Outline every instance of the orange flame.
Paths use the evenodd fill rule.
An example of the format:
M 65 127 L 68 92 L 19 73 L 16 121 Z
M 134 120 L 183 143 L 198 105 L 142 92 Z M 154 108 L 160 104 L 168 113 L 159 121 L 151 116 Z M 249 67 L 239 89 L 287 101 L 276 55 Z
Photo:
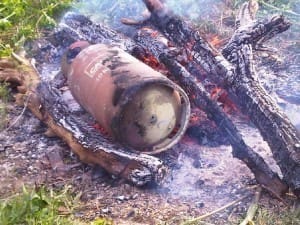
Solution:
M 212 99 L 221 103 L 222 103 L 222 106 L 223 110 L 227 113 L 235 113 L 239 111 L 237 107 L 234 102 L 230 99 L 227 92 L 223 89 L 219 87 L 216 87 L 212 89 L 211 93 L 211 97 Z
M 164 66 L 164 65 L 159 62 L 153 55 L 149 53 L 145 53 L 144 55 L 138 57 L 139 59 L 147 65 L 154 69 L 155 70 L 165 75 L 169 74 L 168 73 L 168 71 Z
M 143 57 L 142 60 L 143 62 L 153 68 L 158 68 L 160 67 L 160 63 L 158 61 L 154 56 L 149 54 L 149 55 Z
M 197 108 L 193 108 L 192 111 L 192 112 L 189 119 L 189 124 L 192 125 L 198 124 L 207 119 L 207 117 L 205 113 L 205 112 Z
M 94 128 L 102 134 L 103 136 L 110 137 L 109 133 L 100 125 L 97 123 L 96 123 L 91 126 Z
M 222 46 L 225 42 L 225 39 L 221 39 L 218 35 L 214 34 L 210 35 L 208 37 L 209 42 L 213 47 L 218 48 Z

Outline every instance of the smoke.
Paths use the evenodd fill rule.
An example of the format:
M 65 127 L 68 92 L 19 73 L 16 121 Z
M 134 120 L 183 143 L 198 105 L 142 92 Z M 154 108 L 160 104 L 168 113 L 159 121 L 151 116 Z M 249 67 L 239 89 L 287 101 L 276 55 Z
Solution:
M 178 15 L 188 18 L 192 20 L 198 20 L 199 18 L 209 20 L 222 10 L 222 7 L 218 7 L 219 4 L 222 3 L 222 0 L 187 0 L 183 1 L 171 0 L 166 0 L 166 5 L 171 9 Z
M 146 8 L 142 0 L 100 0 L 102 1 L 94 0 L 90 0 L 86 1 L 81 1 L 75 5 L 75 11 L 84 15 L 90 16 L 93 21 L 98 22 L 104 23 L 109 25 L 113 28 L 119 30 L 122 26 L 120 20 L 123 18 L 131 18 L 136 20 L 140 20 L 144 19 Z M 220 14 L 224 8 L 224 1 L 220 0 L 187 0 L 183 1 L 173 0 L 164 0 L 165 3 L 169 9 L 173 10 L 176 14 L 184 17 L 191 20 L 197 21 L 201 17 L 202 20 L 210 20 Z
M 100 0 L 102 1 L 96 0 L 88 0 L 86 1 L 81 1 L 75 5 L 75 11 L 79 13 L 87 16 L 91 18 L 91 20 L 108 25 L 112 28 L 119 30 L 125 26 L 121 22 L 121 18 L 128 18 L 137 20 L 141 20 L 144 18 L 142 14 L 146 9 L 145 5 L 144 5 L 143 1 L 139 0 Z
M 229 196 L 236 193 L 231 193 L 230 187 L 222 188 L 230 183 L 234 189 L 234 184 L 242 186 L 240 181 L 243 177 L 243 166 L 239 165 L 235 166 L 236 160 L 230 158 L 230 149 L 226 148 L 222 151 L 218 148 L 214 149 L 195 147 L 202 152 L 202 156 L 207 165 L 204 169 L 194 168 L 192 165 L 194 161 L 189 157 L 183 154 L 181 156 L 181 168 L 174 172 L 174 178 L 166 185 L 170 192 L 178 196 L 203 198 L 205 196 L 222 195 L 225 189 Z M 296 126 L 300 129 L 300 119 L 299 71 L 299 42 L 298 33 L 294 31 L 300 29 L 298 24 L 294 29 L 293 35 L 289 34 L 291 36 L 295 36 L 294 47 L 292 45 L 286 50 L 292 50 L 292 54 L 282 51 L 283 57 L 287 59 L 284 70 L 279 71 L 284 75 L 280 79 L 276 76 L 271 77 L 269 76 L 262 77 L 262 74 L 275 74 L 268 64 L 265 68 L 257 69 L 261 80 L 268 91 L 267 86 L 271 86 L 270 90 L 277 90 L 275 91 L 270 91 L 281 107 Z M 229 9 L 231 1 L 221 0 L 187 0 L 183 1 L 175 0 L 164 0 L 165 3 L 174 13 L 191 21 L 203 30 L 202 24 L 210 24 L 214 32 L 226 33 L 229 37 L 233 30 L 229 28 L 234 22 L 233 11 Z M 147 10 L 142 0 L 88 0 L 86 1 L 81 1 L 75 5 L 74 11 L 90 17 L 92 21 L 105 24 L 112 28 L 128 35 L 131 31 L 131 27 L 121 24 L 121 18 L 130 18 L 138 21 L 145 19 Z M 292 9 L 298 14 L 300 9 L 299 3 L 295 4 Z M 195 182 L 201 180 L 205 180 L 203 185 L 199 188 Z M 287 34 L 279 43 L 283 43 L 290 38 Z M 216 187 L 220 188 L 219 193 L 210 193 Z M 261 10 L 268 14 L 271 10 Z M 231 165 L 235 170 L 231 170 L 227 165 Z M 213 31 L 205 29 L 207 33 Z M 225 174 L 224 168 L 228 169 Z M 245 174 L 250 174 L 246 170 Z M 245 1 L 236 1 L 240 3 Z M 248 136 L 253 135 L 250 132 Z M 214 162 L 215 158 L 218 162 Z M 293 54 L 295 57 L 291 58 Z

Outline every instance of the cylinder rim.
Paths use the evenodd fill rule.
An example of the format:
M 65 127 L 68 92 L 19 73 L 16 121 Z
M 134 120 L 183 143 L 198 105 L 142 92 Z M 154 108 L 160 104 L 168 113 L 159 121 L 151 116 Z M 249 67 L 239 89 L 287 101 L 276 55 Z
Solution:
M 178 92 L 182 101 L 181 105 L 181 109 L 179 121 L 175 124 L 179 125 L 179 129 L 176 132 L 171 138 L 167 137 L 165 139 L 158 143 L 146 148 L 146 151 L 140 150 L 136 150 L 125 142 L 121 143 L 128 146 L 133 152 L 137 152 L 151 155 L 160 153 L 169 149 L 173 146 L 178 143 L 184 134 L 187 128 L 189 123 L 190 111 L 190 103 L 189 99 L 187 95 L 182 88 L 174 83 L 170 83 L 170 81 L 166 79 L 155 79 L 149 80 L 141 84 L 135 86 L 125 91 L 124 92 L 121 97 L 121 106 L 120 104 L 121 112 L 129 103 L 130 105 L 131 96 L 138 92 L 138 91 L 146 86 L 153 84 L 157 84 L 166 86 L 173 89 Z M 120 127 L 120 118 L 118 118 L 117 121 L 115 119 L 112 129 L 114 136 L 121 139 L 118 131 L 122 132 L 121 131 Z

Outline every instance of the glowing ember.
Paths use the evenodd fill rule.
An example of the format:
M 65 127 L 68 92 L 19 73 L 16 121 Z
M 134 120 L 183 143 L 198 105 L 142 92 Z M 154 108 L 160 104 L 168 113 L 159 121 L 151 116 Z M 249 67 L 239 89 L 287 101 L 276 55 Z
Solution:
M 96 123 L 92 125 L 92 127 L 99 131 L 102 135 L 106 137 L 110 137 L 110 136 L 106 130 L 101 126 L 97 123 Z
M 218 48 L 222 46 L 226 43 L 226 40 L 225 39 L 221 39 L 218 35 L 210 35 L 212 36 L 208 36 L 208 40 L 211 45 L 216 48 Z
M 228 97 L 228 93 L 223 89 L 219 87 L 216 87 L 211 90 L 211 97 L 212 99 L 221 103 L 222 103 L 222 107 L 225 112 L 228 113 L 237 113 L 241 112 L 239 110 L 233 101 Z
M 142 52 L 144 53 L 139 53 L 136 57 L 144 63 L 157 71 L 165 75 L 169 74 L 168 73 L 168 71 L 163 64 L 162 64 L 151 54 L 147 52 Z
M 142 60 L 143 62 L 153 68 L 162 68 L 162 66 L 158 61 L 153 55 L 148 54 L 144 56 Z

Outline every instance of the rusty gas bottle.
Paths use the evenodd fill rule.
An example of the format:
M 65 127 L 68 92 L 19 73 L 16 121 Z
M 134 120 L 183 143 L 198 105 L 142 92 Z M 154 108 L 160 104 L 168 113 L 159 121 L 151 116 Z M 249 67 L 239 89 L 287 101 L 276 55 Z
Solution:
M 166 150 L 178 142 L 183 135 L 187 127 L 190 114 L 190 105 L 189 100 L 185 92 L 177 85 L 158 72 L 151 68 L 116 46 L 110 46 L 102 44 L 88 45 L 84 42 L 80 42 L 72 45 L 67 53 L 71 59 L 62 67 L 67 77 L 69 87 L 73 96 L 85 110 L 87 110 L 112 137 L 119 142 L 137 151 L 141 151 L 151 154 L 157 153 Z

